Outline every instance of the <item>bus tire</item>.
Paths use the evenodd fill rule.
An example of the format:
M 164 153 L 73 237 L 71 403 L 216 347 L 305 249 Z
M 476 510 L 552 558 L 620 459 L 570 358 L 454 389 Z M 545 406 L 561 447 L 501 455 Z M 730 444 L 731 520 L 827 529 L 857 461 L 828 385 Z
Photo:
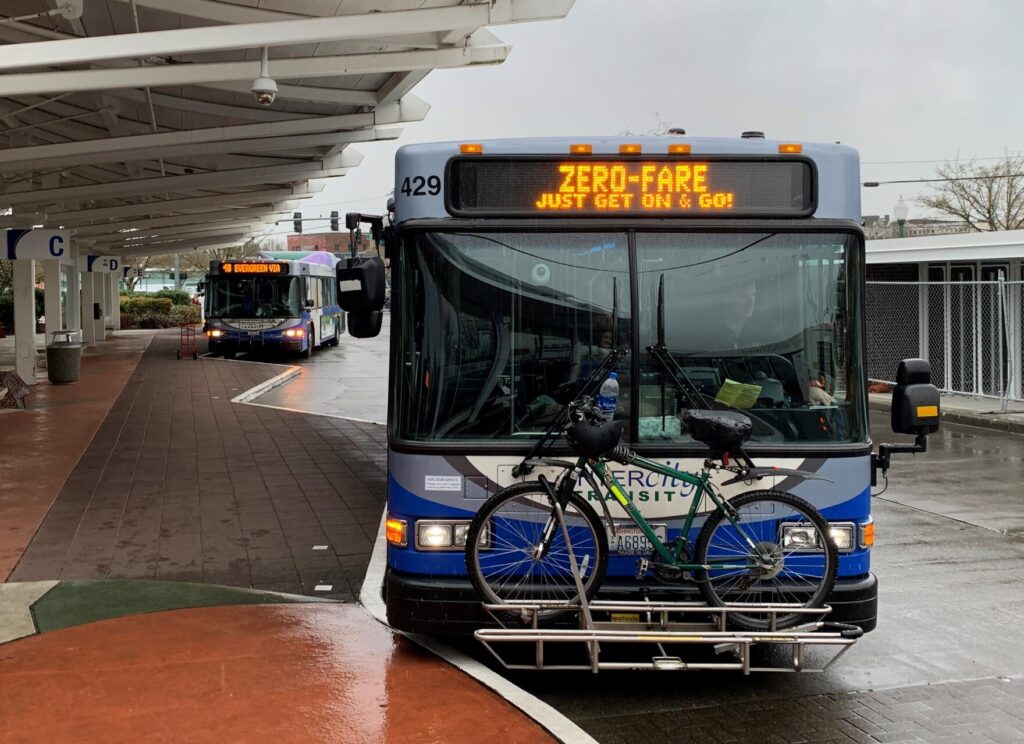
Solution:
M 508 585 L 508 580 L 497 574 L 485 575 L 488 569 L 482 565 L 480 541 L 485 525 L 506 506 L 514 504 L 509 514 L 522 513 L 514 503 L 551 504 L 546 489 L 538 480 L 515 484 L 503 489 L 487 500 L 477 512 L 467 532 L 465 554 L 467 573 L 482 602 L 490 604 L 503 604 L 508 600 L 497 593 L 492 586 L 492 581 L 503 588 Z M 580 495 L 573 492 L 568 495 L 565 511 L 576 525 L 572 527 L 583 540 L 573 539 L 578 552 L 577 558 L 587 562 L 593 554 L 593 570 L 584 580 L 584 590 L 588 600 L 596 594 L 605 576 L 608 558 L 608 541 L 606 529 L 597 513 Z M 548 588 L 540 584 L 541 596 L 536 598 L 553 598 L 579 604 L 579 594 L 572 582 L 567 563 L 560 567 L 554 555 L 565 554 L 560 550 L 547 554 L 553 561 L 545 568 L 534 569 L 534 576 L 543 576 L 555 580 L 550 589 L 560 596 L 544 597 L 543 592 Z M 516 546 L 513 541 L 522 537 L 527 542 L 533 537 L 525 535 L 532 530 L 513 528 L 503 539 L 503 543 L 517 556 L 527 545 Z M 522 591 L 538 586 L 539 581 L 527 588 L 521 584 L 509 587 L 513 596 L 526 598 Z M 559 609 L 539 612 L 539 618 L 548 619 L 568 611 Z M 501 613 L 512 619 L 530 621 L 518 612 Z M 490 554 L 496 561 L 495 566 L 507 565 L 499 552 Z M 559 532 L 552 545 L 565 545 Z M 589 532 L 593 542 L 588 548 L 586 539 Z M 490 546 L 483 551 L 484 556 L 490 551 Z M 494 528 L 488 527 L 488 535 Z
M 302 353 L 303 359 L 312 359 L 315 342 L 314 330 L 312 324 L 308 327 L 307 334 L 307 343 L 306 348 Z

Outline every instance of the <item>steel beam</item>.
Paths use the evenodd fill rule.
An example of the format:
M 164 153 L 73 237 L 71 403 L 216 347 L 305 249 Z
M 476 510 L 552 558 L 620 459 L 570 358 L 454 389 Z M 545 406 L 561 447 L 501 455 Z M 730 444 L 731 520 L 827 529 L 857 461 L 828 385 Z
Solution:
M 282 182 L 302 178 L 329 178 L 342 175 L 359 163 L 350 161 L 345 165 L 330 166 L 325 160 L 321 165 L 305 163 L 224 171 L 213 171 L 208 173 L 111 182 L 61 188 L 21 191 L 0 194 L 0 201 L 12 206 L 22 204 L 49 204 L 88 199 L 116 198 L 155 193 L 173 193 L 233 186 Z M 351 156 L 352 150 L 346 150 L 340 157 Z
M 488 0 L 464 5 L 290 20 L 275 20 L 267 22 L 168 30 L 118 35 L 116 43 L 108 36 L 7 45 L 0 60 L 0 71 L 37 67 L 43 59 L 49 65 L 77 65 L 118 58 L 143 59 L 148 57 L 207 53 L 228 50 L 308 44 L 321 42 L 387 38 L 429 32 L 447 32 L 452 29 L 561 18 L 571 9 L 572 0 Z M 289 76 L 278 70 L 278 65 L 291 60 L 274 60 L 274 75 Z
M 61 156 L 58 162 L 62 168 L 79 166 L 89 164 L 170 158 L 174 159 L 230 153 L 243 154 L 266 152 L 284 152 L 301 149 L 398 138 L 402 128 L 372 128 L 320 134 L 244 139 L 228 139 L 188 144 L 173 144 L 152 147 L 113 149 L 108 151 Z M 49 145 L 38 148 L 13 148 L 0 152 L 0 164 L 5 171 L 22 171 L 37 170 L 54 166 L 54 155 L 17 160 L 19 150 L 37 149 L 48 150 L 54 145 Z M 133 138 L 123 137 L 107 140 L 112 143 Z
M 122 88 L 158 87 L 205 84 L 236 80 L 252 80 L 260 75 L 260 60 L 236 62 L 187 64 L 107 69 L 74 70 L 0 75 L 0 97 Z M 502 63 L 511 48 L 507 45 L 481 47 L 471 46 L 428 51 L 422 51 L 280 59 L 272 62 L 271 71 L 276 79 L 297 79 L 387 73 L 397 70 L 436 69 Z M 123 33 L 118 39 L 131 36 Z

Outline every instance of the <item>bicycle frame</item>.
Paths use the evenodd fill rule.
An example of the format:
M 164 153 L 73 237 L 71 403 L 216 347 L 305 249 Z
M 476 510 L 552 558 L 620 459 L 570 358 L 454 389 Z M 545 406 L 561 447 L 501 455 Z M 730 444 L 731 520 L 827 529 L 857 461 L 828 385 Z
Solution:
M 589 468 L 599 477 L 613 497 L 645 535 L 661 558 L 669 565 L 685 570 L 736 569 L 749 569 L 748 563 L 738 564 L 725 561 L 711 561 L 707 564 L 688 563 L 682 560 L 686 541 L 679 539 L 673 552 L 662 541 L 628 496 L 604 460 L 592 460 L 581 456 L 576 463 L 577 469 Z M 718 508 L 723 509 L 729 521 L 761 561 L 770 561 L 739 527 L 737 520 L 732 512 L 725 508 L 725 501 L 710 484 L 711 473 L 706 470 L 699 475 L 684 472 L 634 454 L 631 465 L 685 482 L 696 487 L 681 533 L 682 537 L 688 535 L 696 517 L 698 507 L 706 494 Z

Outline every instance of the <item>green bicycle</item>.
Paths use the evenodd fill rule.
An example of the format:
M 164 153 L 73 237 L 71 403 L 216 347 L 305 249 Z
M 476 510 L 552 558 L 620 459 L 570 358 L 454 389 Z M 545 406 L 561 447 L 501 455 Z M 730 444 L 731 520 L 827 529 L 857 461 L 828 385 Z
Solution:
M 768 604 L 807 608 L 822 607 L 837 578 L 838 552 L 825 519 L 812 505 L 791 493 L 768 489 L 752 490 L 726 501 L 710 479 L 721 470 L 734 474 L 722 486 L 776 476 L 826 480 L 815 474 L 797 470 L 758 467 L 742 452 L 742 444 L 751 434 L 750 418 L 737 411 L 688 410 L 681 416 L 692 436 L 712 449 L 700 474 L 684 472 L 643 457 L 621 445 L 622 423 L 607 421 L 587 397 L 570 404 L 564 434 L 577 460 L 539 458 L 525 462 L 528 469 L 539 466 L 562 468 L 553 482 L 544 475 L 503 489 L 483 503 L 467 533 L 466 564 L 473 585 L 487 604 L 539 602 L 551 605 L 538 616 L 548 618 L 580 604 L 580 589 L 589 600 L 599 591 L 609 559 L 608 531 L 616 529 L 605 499 L 600 497 L 605 520 L 575 491 L 582 478 L 599 496 L 605 488 L 653 546 L 651 557 L 637 560 L 637 579 L 642 580 L 650 574 L 663 583 L 695 582 L 707 605 L 732 608 L 729 621 L 740 627 L 756 630 L 784 629 L 807 621 L 807 614 L 756 610 Z M 653 527 L 634 505 L 610 468 L 612 461 L 677 479 L 695 488 L 680 532 L 669 540 L 663 526 Z M 688 535 L 701 517 L 698 512 L 706 497 L 712 507 L 692 545 Z

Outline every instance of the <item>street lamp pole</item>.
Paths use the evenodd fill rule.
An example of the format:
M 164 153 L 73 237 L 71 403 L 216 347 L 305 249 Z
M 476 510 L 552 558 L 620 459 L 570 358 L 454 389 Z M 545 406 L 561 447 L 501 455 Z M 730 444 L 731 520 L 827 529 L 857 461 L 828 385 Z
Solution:
M 905 225 L 909 212 L 909 208 L 901 195 L 893 210 L 893 213 L 898 225 L 898 237 L 903 239 L 904 235 Z

